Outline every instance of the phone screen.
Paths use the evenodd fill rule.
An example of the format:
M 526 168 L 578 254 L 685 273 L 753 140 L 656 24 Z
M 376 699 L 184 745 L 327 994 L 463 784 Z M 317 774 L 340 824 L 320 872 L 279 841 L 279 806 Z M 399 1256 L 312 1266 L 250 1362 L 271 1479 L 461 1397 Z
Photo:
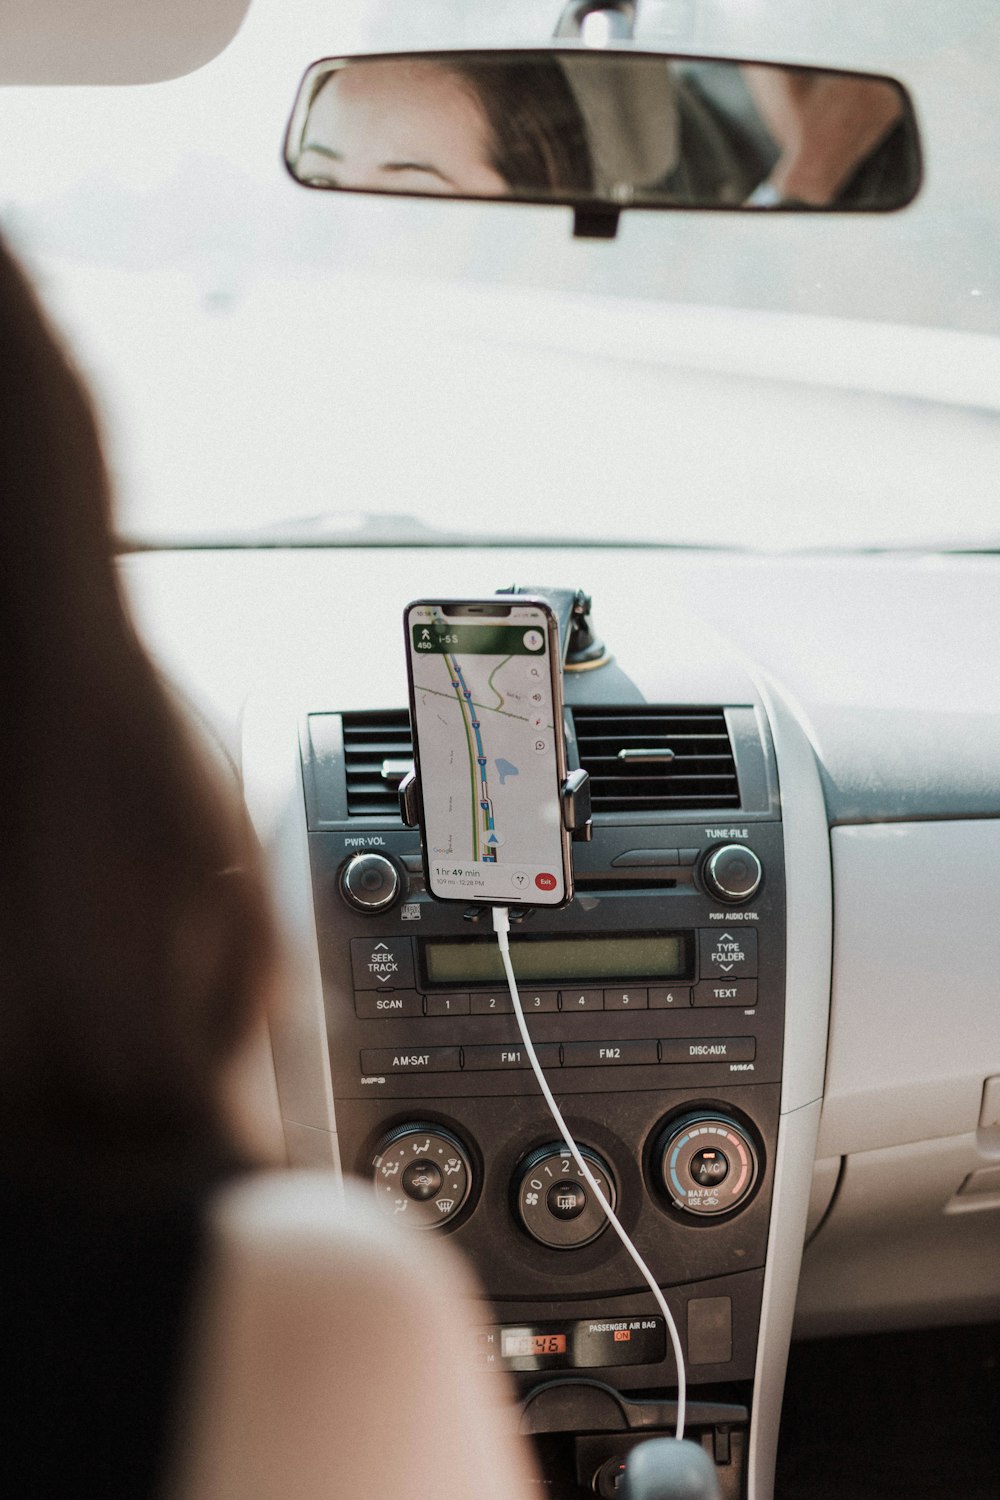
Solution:
M 413 603 L 406 612 L 413 726 L 422 805 L 426 871 L 430 893 L 442 899 L 560 906 L 567 898 L 568 837 L 562 821 L 562 783 L 565 773 L 557 633 L 551 611 L 538 604 L 498 606 L 496 615 L 463 611 L 485 609 L 485 604 L 442 601 Z

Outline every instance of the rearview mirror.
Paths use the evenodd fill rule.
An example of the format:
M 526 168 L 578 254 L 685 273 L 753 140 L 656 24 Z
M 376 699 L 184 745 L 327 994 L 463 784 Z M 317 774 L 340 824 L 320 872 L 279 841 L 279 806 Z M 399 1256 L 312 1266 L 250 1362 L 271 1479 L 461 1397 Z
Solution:
M 748 62 L 574 47 L 540 50 L 430 52 L 331 58 L 312 63 L 300 86 L 286 136 L 285 161 L 294 179 L 311 189 L 572 205 L 577 210 L 577 233 L 613 234 L 623 208 L 885 212 L 906 206 L 917 193 L 922 167 L 912 103 L 899 83 L 883 76 Z

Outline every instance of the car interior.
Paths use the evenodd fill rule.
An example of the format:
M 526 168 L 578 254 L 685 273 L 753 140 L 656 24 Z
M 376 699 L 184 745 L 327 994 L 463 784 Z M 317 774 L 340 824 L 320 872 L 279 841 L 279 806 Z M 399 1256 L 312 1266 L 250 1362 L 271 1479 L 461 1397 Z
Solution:
M 475 1278 L 454 1288 L 477 1332 L 420 1352 L 406 1342 L 339 1371 L 363 1454 L 439 1357 L 495 1379 L 550 1499 L 718 1495 L 723 1500 L 1000 1498 L 1000 1020 L 990 912 L 1000 876 L 1000 572 L 996 504 L 1000 419 L 994 124 L 1000 21 L 988 0 L 899 8 L 847 0 L 821 15 L 786 0 L 582 0 L 463 6 L 214 0 L 95 6 L 19 0 L 0 18 L 0 129 L 67 122 L 91 89 L 104 113 L 54 156 L 57 188 L 5 186 L 0 221 L 96 384 L 120 488 L 119 571 L 143 639 L 224 773 L 236 779 L 265 856 L 288 953 L 288 987 L 240 1080 L 241 1108 L 275 1157 L 362 1197 L 369 1230 L 449 1243 Z M 154 203 L 153 174 L 84 214 L 86 151 L 123 155 L 152 108 L 170 114 L 195 167 L 218 136 L 266 159 L 268 192 L 198 167 L 209 208 L 186 211 L 178 176 L 159 207 L 176 259 L 110 221 Z M 568 900 L 515 856 L 542 767 Z M 444 1497 L 476 1479 L 457 1411 L 432 1434 Z M 510 953 L 531 1042 L 520 1029 L 490 914 L 510 908 Z M 304 260 L 280 287 L 251 260 L 298 237 Z M 451 790 L 471 775 L 475 857 L 462 856 Z M 681 1427 L 705 1462 L 688 1480 L 655 1445 Z M 296 1495 L 294 1444 L 275 1448 L 270 1492 Z M 483 168 L 475 133 L 503 116 L 512 141 Z M 478 666 L 471 641 L 478 610 L 506 642 Z M 532 1046 L 579 1152 L 573 1155 L 538 1086 Z M 98 264 L 102 240 L 128 246 L 129 270 Z M 550 145 L 587 139 L 588 170 Z M 324 1376 L 301 1406 L 322 1422 Z M 250 231 L 232 208 L 241 194 L 258 205 Z M 189 334 L 184 307 L 195 304 L 208 332 Z M 644 1267 L 611 1229 L 605 1197 Z M 236 1496 L 219 1478 L 191 1493 Z M 239 1371 L 238 1340 L 217 1365 Z

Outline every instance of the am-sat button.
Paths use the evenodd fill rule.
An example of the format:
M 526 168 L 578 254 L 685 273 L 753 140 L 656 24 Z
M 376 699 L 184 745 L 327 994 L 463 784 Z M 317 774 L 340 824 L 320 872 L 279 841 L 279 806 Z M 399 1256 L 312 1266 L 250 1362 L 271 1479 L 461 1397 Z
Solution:
M 735 1006 L 751 1008 L 757 1004 L 757 980 L 742 979 L 729 981 L 704 981 L 694 986 L 692 991 L 693 1003 L 696 1007 L 717 1006 Z
M 361 1053 L 361 1071 L 365 1075 L 459 1071 L 460 1065 L 460 1051 L 457 1047 L 412 1047 L 364 1049 Z

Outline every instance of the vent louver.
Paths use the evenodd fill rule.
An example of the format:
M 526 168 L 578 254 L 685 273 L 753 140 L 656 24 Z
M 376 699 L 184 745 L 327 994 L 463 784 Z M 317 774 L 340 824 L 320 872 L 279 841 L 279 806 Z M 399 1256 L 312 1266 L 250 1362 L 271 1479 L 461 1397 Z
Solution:
M 349 817 L 399 817 L 397 792 L 402 773 L 399 767 L 393 767 L 389 776 L 383 775 L 384 762 L 412 763 L 413 753 L 408 710 L 402 709 L 382 712 L 344 713 L 342 718 L 348 813 Z
M 740 806 L 740 795 L 730 737 L 723 711 L 719 708 L 636 708 L 572 709 L 572 713 L 581 766 L 589 771 L 594 813 L 634 813 L 732 808 Z

